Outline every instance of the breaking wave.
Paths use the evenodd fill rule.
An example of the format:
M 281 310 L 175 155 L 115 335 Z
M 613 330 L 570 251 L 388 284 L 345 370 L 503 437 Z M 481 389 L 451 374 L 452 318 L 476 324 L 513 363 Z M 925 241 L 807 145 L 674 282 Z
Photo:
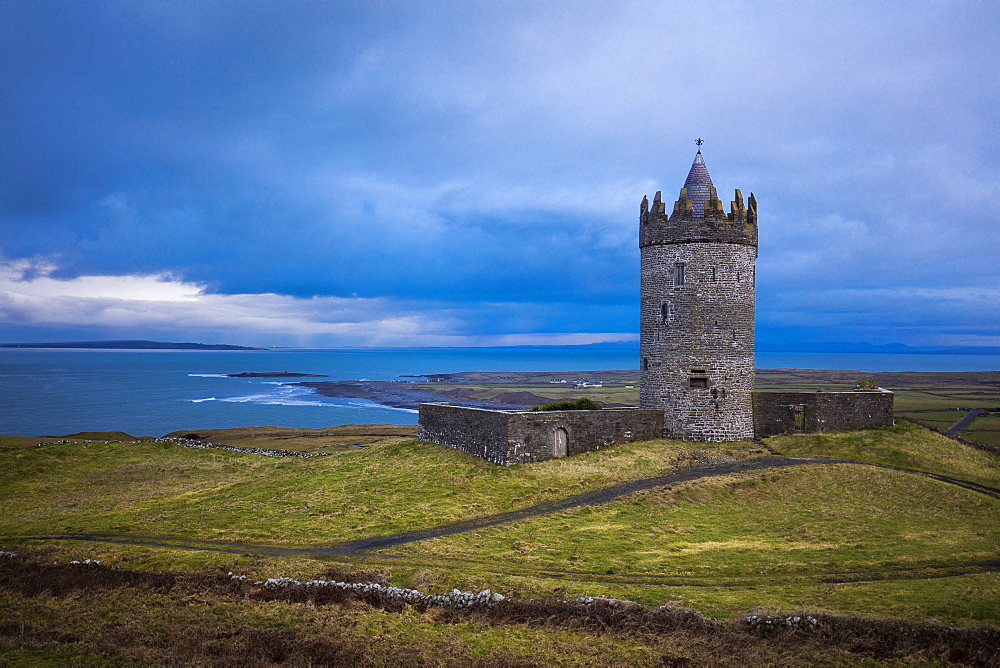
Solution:
M 310 401 L 293 397 L 269 394 L 255 394 L 245 396 L 231 397 L 220 399 L 220 401 L 231 403 L 247 403 L 267 405 L 302 406 L 313 406 L 328 407 L 332 404 L 318 401 Z
M 356 407 L 367 408 L 373 408 L 419 414 L 419 410 L 415 409 L 391 406 L 372 401 L 367 402 L 349 401 L 347 405 Z

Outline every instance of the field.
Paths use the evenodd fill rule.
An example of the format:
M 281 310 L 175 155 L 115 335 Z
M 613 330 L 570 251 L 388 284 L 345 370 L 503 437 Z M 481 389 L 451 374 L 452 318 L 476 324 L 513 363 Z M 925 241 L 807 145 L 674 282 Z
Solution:
M 413 440 L 413 427 L 357 426 L 319 430 L 242 429 L 187 432 L 219 444 L 330 454 L 305 458 L 274 458 L 215 449 L 192 449 L 170 441 L 133 442 L 126 434 L 80 434 L 64 443 L 38 445 L 40 438 L 0 437 L 0 549 L 16 554 L 0 557 L 0 649 L 9 664 L 233 663 L 457 665 L 681 665 L 685 662 L 871 664 L 1000 661 L 1000 521 L 1000 458 L 906 422 L 889 429 L 767 439 L 764 443 L 694 444 L 660 440 L 517 467 L 499 467 L 451 449 Z M 373 582 L 436 593 L 490 589 L 508 598 L 491 609 L 468 611 L 401 604 L 377 595 L 324 595 L 300 586 L 273 592 L 253 582 L 279 576 Z M 351 542 L 461 522 L 533 506 L 542 511 L 491 525 L 380 547 Z M 599 503 L 550 510 L 560 499 L 620 484 L 688 472 L 690 480 L 646 488 Z M 818 620 L 816 628 L 751 626 L 745 615 L 808 615 Z M 771 468 L 750 468 L 778 456 L 822 458 Z

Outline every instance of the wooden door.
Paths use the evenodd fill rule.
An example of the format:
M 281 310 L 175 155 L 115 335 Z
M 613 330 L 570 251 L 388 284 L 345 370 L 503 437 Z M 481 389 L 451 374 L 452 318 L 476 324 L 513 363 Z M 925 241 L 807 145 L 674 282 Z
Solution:
M 568 450 L 568 433 L 566 429 L 561 427 L 556 428 L 554 433 L 553 452 L 553 457 L 563 457 L 567 456 Z

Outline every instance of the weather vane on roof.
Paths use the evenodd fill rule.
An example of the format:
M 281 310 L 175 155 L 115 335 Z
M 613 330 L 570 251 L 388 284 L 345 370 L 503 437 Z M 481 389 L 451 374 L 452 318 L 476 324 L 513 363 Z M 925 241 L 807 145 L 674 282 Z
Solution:
M 696 143 L 699 147 L 704 144 L 704 140 L 699 137 L 696 141 Z

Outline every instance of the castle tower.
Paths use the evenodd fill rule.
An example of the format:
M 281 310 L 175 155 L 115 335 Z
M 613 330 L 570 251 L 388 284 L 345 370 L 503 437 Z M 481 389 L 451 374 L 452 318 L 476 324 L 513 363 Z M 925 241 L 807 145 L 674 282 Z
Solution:
M 664 409 L 664 435 L 669 438 L 697 441 L 721 441 L 753 438 L 752 396 L 754 379 L 755 311 L 755 262 L 757 255 L 757 202 L 752 192 L 746 205 L 738 189 L 728 215 L 724 210 L 699 149 L 678 199 L 668 213 L 658 191 L 651 205 L 644 195 L 640 211 L 641 281 L 640 366 L 640 408 Z

